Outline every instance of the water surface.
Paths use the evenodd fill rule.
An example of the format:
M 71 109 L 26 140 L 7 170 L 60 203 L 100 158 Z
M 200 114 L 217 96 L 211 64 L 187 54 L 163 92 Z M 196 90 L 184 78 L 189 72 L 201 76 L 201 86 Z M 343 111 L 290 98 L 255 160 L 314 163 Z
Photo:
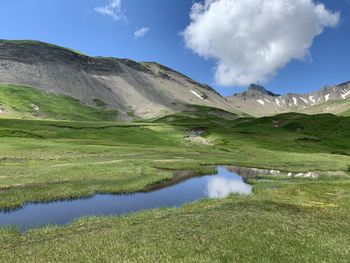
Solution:
M 166 183 L 164 188 L 152 187 L 153 191 L 125 194 L 112 195 L 110 194 L 97 194 L 90 198 L 52 202 L 48 203 L 30 203 L 17 210 L 6 212 L 0 212 L 0 226 L 16 225 L 22 232 L 30 228 L 51 224 L 58 225 L 63 225 L 83 216 L 101 216 L 120 215 L 147 209 L 170 207 L 178 207 L 184 204 L 207 198 L 226 198 L 230 193 L 243 194 L 250 194 L 252 190 L 252 186 L 247 184 L 243 181 L 242 177 L 229 171 L 223 167 L 217 168 L 217 174 L 198 177 L 193 177 L 180 182 L 174 179 L 177 184 Z

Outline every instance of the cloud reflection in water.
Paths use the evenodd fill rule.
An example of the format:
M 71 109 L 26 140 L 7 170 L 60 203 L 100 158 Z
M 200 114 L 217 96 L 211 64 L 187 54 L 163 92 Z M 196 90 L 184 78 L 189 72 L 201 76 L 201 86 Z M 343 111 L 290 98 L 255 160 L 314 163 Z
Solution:
M 208 181 L 207 192 L 208 190 L 208 197 L 211 198 L 224 198 L 233 193 L 238 194 L 246 195 L 251 193 L 252 191 L 252 186 L 247 184 L 240 178 L 240 180 L 221 177 L 222 178 L 218 177 L 219 178 L 214 178 Z

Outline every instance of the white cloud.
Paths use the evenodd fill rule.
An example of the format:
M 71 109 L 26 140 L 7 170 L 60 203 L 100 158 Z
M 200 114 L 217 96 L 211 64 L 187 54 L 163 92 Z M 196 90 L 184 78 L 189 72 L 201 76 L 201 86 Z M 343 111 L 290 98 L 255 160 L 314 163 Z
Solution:
M 339 21 L 341 14 L 327 10 L 323 4 L 315 3 L 311 0 L 206 0 L 202 3 L 194 3 L 190 14 L 191 22 L 183 33 L 186 46 L 202 57 L 215 59 L 217 63 L 215 78 L 218 83 L 225 86 L 238 85 L 247 85 L 251 83 L 265 81 L 293 59 L 301 60 L 309 56 L 309 51 L 315 37 L 321 34 L 326 27 L 335 27 Z
M 127 19 L 124 11 L 122 8 L 122 0 L 110 0 L 108 4 L 105 6 L 100 7 L 96 7 L 94 10 L 99 13 L 103 15 L 111 16 L 113 19 L 118 21 L 122 20 L 126 21 Z
M 137 29 L 134 33 L 134 37 L 137 38 L 135 39 L 142 38 L 148 33 L 150 29 L 147 27 L 143 27 L 139 29 Z

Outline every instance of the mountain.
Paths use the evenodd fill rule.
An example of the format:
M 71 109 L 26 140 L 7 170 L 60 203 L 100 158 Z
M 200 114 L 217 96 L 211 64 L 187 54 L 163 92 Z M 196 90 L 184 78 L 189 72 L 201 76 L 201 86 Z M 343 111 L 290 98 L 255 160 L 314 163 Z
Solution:
M 227 98 L 232 104 L 240 110 L 248 114 L 259 117 L 262 116 L 273 115 L 288 112 L 300 112 L 312 114 L 326 113 L 341 114 L 346 114 L 350 109 L 350 82 L 346 82 L 332 87 L 330 86 L 326 86 L 317 91 L 306 94 L 300 94 L 290 93 L 283 95 L 279 95 L 267 90 L 263 87 L 255 84 L 250 85 L 247 91 L 235 94 Z
M 106 109 L 117 111 L 119 118 L 125 119 L 133 117 L 138 118 L 149 118 L 189 109 L 191 105 L 199 105 L 217 108 L 238 114 L 242 114 L 237 108 L 209 86 L 201 84 L 178 72 L 154 62 L 144 62 L 140 63 L 126 59 L 122 59 L 99 57 L 90 57 L 73 50 L 37 41 L 16 41 L 0 40 L 0 84 L 14 84 L 35 89 L 47 93 L 68 96 L 77 100 L 85 106 L 98 108 L 102 103 Z M 2 112 L 6 112 L 6 105 L 1 105 Z
M 180 112 L 198 111 L 198 106 L 205 106 L 209 108 L 215 108 L 241 116 L 253 115 L 258 117 L 289 112 L 298 112 L 311 114 L 328 113 L 343 115 L 350 115 L 350 82 L 343 83 L 333 87 L 327 86 L 317 91 L 306 94 L 297 94 L 291 93 L 283 95 L 276 94 L 259 85 L 254 84 L 250 85 L 247 91 L 224 98 L 208 85 L 201 84 L 174 70 L 154 62 L 143 62 L 139 63 L 128 59 L 123 59 L 100 57 L 90 57 L 76 51 L 54 45 L 36 41 L 18 41 L 0 40 L 0 116 L 8 114 L 15 117 L 29 117 L 82 120 L 114 120 L 137 119 L 158 117 Z
M 236 94 L 237 96 L 246 97 L 256 97 L 258 98 L 264 96 L 270 96 L 274 97 L 281 96 L 276 94 L 275 94 L 272 92 L 267 90 L 262 86 L 255 84 L 251 84 L 246 91 L 240 94 Z

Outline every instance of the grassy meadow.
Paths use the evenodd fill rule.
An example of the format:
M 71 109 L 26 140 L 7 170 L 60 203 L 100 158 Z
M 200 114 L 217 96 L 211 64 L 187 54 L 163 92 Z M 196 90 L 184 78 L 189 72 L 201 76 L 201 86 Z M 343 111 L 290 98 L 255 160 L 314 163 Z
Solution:
M 109 121 L 116 120 L 118 116 L 118 112 L 114 110 L 106 109 L 101 101 L 95 99 L 96 108 L 81 104 L 79 101 L 71 97 L 44 92 L 34 88 L 15 85 L 4 84 L 0 84 L 0 109 L 5 108 L 0 116 L 0 117 L 11 118 L 38 119 L 70 120 L 81 121 Z
M 241 118 L 223 111 L 197 106 L 195 111 L 180 113 L 146 122 L 122 123 L 110 122 L 104 117 L 98 121 L 91 119 L 77 122 L 74 116 L 66 121 L 0 118 L 0 208 L 4 210 L 20 206 L 28 202 L 47 201 L 75 198 L 101 193 L 112 193 L 140 191 L 150 184 L 171 178 L 171 170 L 189 169 L 199 174 L 212 173 L 217 165 L 231 165 L 282 170 L 286 172 L 298 172 L 317 171 L 321 176 L 317 179 L 291 179 L 271 177 L 267 180 L 249 179 L 254 188 L 250 196 L 231 196 L 222 200 L 205 200 L 187 205 L 178 209 L 159 209 L 141 212 L 120 217 L 90 217 L 80 219 L 66 226 L 59 227 L 53 226 L 30 230 L 21 235 L 16 228 L 0 228 L 0 262 L 214 262 L 347 262 L 350 257 L 350 133 L 350 118 L 331 115 L 321 115 L 285 114 L 257 119 L 247 117 Z M 190 132 L 197 129 L 204 131 L 201 135 L 209 144 L 184 139 Z

